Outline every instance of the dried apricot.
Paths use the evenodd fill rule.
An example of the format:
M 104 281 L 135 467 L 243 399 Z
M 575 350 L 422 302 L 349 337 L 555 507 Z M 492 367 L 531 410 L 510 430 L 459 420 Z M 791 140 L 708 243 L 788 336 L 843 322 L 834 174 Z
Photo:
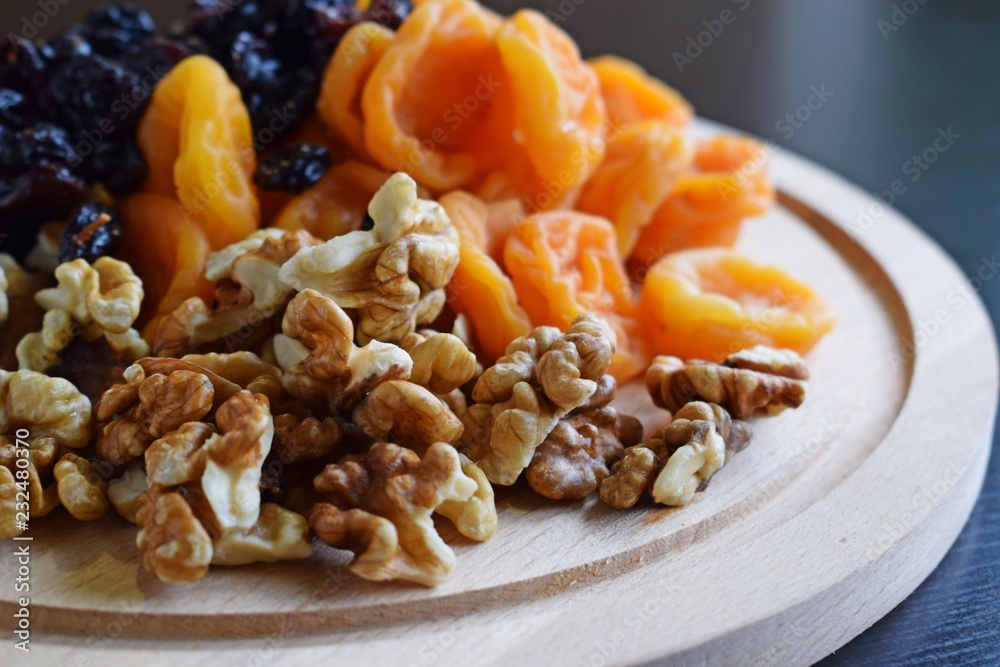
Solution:
M 628 258 L 638 241 L 640 233 L 672 190 L 677 180 L 690 166 L 694 152 L 692 142 L 673 126 L 661 121 L 639 121 L 629 125 L 610 139 L 604 159 L 584 186 L 576 205 L 579 210 L 607 218 L 615 224 L 619 252 Z
M 259 205 L 251 179 L 256 162 L 250 119 L 239 90 L 230 80 L 222 66 L 206 56 L 192 56 L 181 62 L 159 82 L 153 93 L 150 104 L 138 126 L 138 140 L 148 164 L 149 174 L 143 190 L 180 200 L 186 215 L 202 227 L 214 248 L 219 248 L 241 239 L 259 226 Z
M 645 120 L 663 120 L 679 128 L 686 126 L 693 117 L 693 108 L 678 92 L 650 75 L 633 62 L 614 56 L 601 56 L 588 61 L 600 80 L 602 95 L 607 106 L 609 125 L 613 134 L 633 122 Z
M 484 243 L 488 206 L 475 197 L 462 191 L 454 191 L 441 197 L 439 202 L 446 210 L 461 239 L 459 263 L 446 290 L 449 304 L 454 311 L 466 315 L 472 323 L 482 362 L 491 363 L 504 354 L 504 350 L 511 341 L 530 332 L 533 327 L 527 314 L 517 301 L 517 295 L 511 282 L 499 266 L 485 251 Z
M 525 220 L 526 212 L 520 200 L 515 198 L 509 198 L 486 202 L 487 213 L 485 226 L 486 232 L 486 251 L 497 263 L 502 263 L 504 249 L 508 236 L 514 228 Z
M 648 357 L 637 329 L 635 298 L 617 248 L 614 226 L 605 219 L 573 211 L 553 211 L 533 215 L 512 231 L 505 248 L 504 260 L 520 302 L 534 325 L 553 325 L 565 330 L 575 317 L 584 313 L 594 313 L 605 318 L 618 334 L 618 347 L 610 372 L 622 382 L 645 370 Z
M 375 22 L 361 22 L 345 33 L 325 70 L 317 109 L 324 122 L 337 133 L 359 157 L 368 158 L 364 136 L 364 124 L 361 107 L 362 92 L 375 66 L 393 40 L 395 32 Z
M 831 308 L 823 297 L 779 268 L 758 262 L 731 250 L 719 249 L 700 249 L 675 253 L 665 257 L 651 267 L 641 290 L 639 316 L 645 334 L 655 353 L 720 361 L 733 352 L 760 344 L 790 349 L 805 354 L 835 325 L 835 317 Z
M 145 293 L 140 320 L 147 322 L 144 332 L 154 331 L 159 318 L 172 311 L 188 298 L 196 296 L 211 302 L 214 286 L 204 278 L 205 264 L 212 248 L 203 230 L 184 215 L 181 205 L 177 200 L 152 193 L 140 193 L 119 200 L 119 207 L 125 223 L 120 256 L 131 265 L 142 280 Z
M 538 176 L 542 181 L 559 182 L 568 190 L 583 182 L 603 156 L 603 138 L 607 115 L 597 76 L 591 67 L 581 60 L 578 48 L 572 39 L 540 13 L 533 10 L 521 10 L 505 21 L 496 39 L 506 69 L 516 92 L 516 110 L 521 139 Z
M 503 166 L 518 148 L 515 142 L 514 86 L 505 71 L 494 37 L 501 24 L 501 18 L 470 0 L 435 0 L 421 3 L 405 21 L 370 74 L 361 96 L 365 145 L 372 158 L 385 169 L 404 171 L 431 189 L 444 191 L 476 184 L 490 172 Z
M 643 265 L 649 265 L 668 253 L 683 249 L 716 245 L 731 246 L 735 243 L 743 218 L 764 214 L 774 202 L 774 190 L 767 167 L 768 151 L 765 145 L 748 138 L 732 136 L 721 136 L 697 142 L 692 170 L 679 178 L 673 190 L 657 211 L 651 223 L 644 227 L 631 258 Z

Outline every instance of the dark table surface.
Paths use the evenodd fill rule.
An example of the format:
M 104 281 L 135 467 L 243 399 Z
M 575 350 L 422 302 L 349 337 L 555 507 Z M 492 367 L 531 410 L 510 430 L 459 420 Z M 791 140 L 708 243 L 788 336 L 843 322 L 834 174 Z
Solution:
M 970 275 L 1000 250 L 1000 3 L 968 0 L 744 0 L 490 0 L 486 3 L 507 13 L 524 4 L 545 10 L 577 39 L 585 56 L 612 53 L 630 57 L 683 92 L 704 116 L 771 139 L 830 168 L 870 191 L 886 191 L 895 179 L 905 179 L 909 187 L 894 205 L 937 240 Z M 984 491 L 956 544 L 928 580 L 884 619 L 820 664 L 824 667 L 844 665 L 1000 665 L 1000 454 L 995 442 Z M 959 135 L 953 147 L 911 183 L 906 163 L 932 144 L 940 129 Z M 37 0 L 2 0 L 0 11 L 4 32 L 16 30 L 40 8 Z M 79 18 L 92 1 L 69 0 L 43 30 L 43 34 Z M 995 324 L 1000 316 L 1000 281 L 986 282 L 981 292 Z M 159 20 L 179 16 L 182 0 L 144 0 Z M 816 90 L 827 99 L 802 122 L 789 120 Z M 688 41 L 713 28 L 717 35 L 701 35 L 701 53 Z

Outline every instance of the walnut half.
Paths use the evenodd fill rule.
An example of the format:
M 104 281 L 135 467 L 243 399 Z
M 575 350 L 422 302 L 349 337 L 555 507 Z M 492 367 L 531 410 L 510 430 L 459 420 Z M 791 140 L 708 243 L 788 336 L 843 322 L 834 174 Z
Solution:
M 372 199 L 368 209 L 375 226 L 369 231 L 355 231 L 335 237 L 324 243 L 303 249 L 282 266 L 278 276 L 281 281 L 299 290 L 313 289 L 330 298 L 342 307 L 356 313 L 358 342 L 363 344 L 373 340 L 397 342 L 420 325 L 433 322 L 445 304 L 444 289 L 458 264 L 459 237 L 443 208 L 436 202 L 419 199 L 415 182 L 406 174 L 398 173 L 390 177 Z
M 636 504 L 644 493 L 649 491 L 656 502 L 673 506 L 690 504 L 696 491 L 703 490 L 711 478 L 731 456 L 744 448 L 750 440 L 750 428 L 745 422 L 734 421 L 721 406 L 700 402 L 692 402 L 678 410 L 672 422 L 658 435 L 638 445 L 628 448 L 600 485 L 600 497 L 607 504 L 619 509 L 630 507 Z
M 536 450 L 565 415 L 588 402 L 598 389 L 600 381 L 607 371 L 616 348 L 615 334 L 601 318 L 591 315 L 583 315 L 576 318 L 564 334 L 551 327 L 538 327 L 530 334 L 512 341 L 503 356 L 477 380 L 471 394 L 476 402 L 461 415 L 465 430 L 461 442 L 467 455 L 477 463 L 492 484 L 512 485 L 530 462 Z
M 646 373 L 646 384 L 654 403 L 673 412 L 692 400 L 716 403 L 726 409 L 734 419 L 747 419 L 753 416 L 772 416 L 787 408 L 796 408 L 805 400 L 808 372 L 802 359 L 793 351 L 759 346 L 732 354 L 720 364 L 696 360 L 685 362 L 676 357 L 658 356 Z
M 347 457 L 337 464 L 328 465 L 315 480 L 315 489 L 328 501 L 315 504 L 309 522 L 318 537 L 332 547 L 350 550 L 356 554 L 350 570 L 364 578 L 377 581 L 401 579 L 433 586 L 445 580 L 454 567 L 455 555 L 435 530 L 432 513 L 444 503 L 451 501 L 465 502 L 476 493 L 479 485 L 463 473 L 459 455 L 452 446 L 442 443 L 433 444 L 422 459 L 412 451 L 390 443 L 378 442 L 364 455 Z
M 638 444 L 642 438 L 642 424 L 634 417 L 620 414 L 610 406 L 575 413 L 562 419 L 538 448 L 525 474 L 529 486 L 542 496 L 552 499 L 580 499 L 596 490 L 603 479 L 608 476 L 612 464 L 620 458 L 626 447 Z

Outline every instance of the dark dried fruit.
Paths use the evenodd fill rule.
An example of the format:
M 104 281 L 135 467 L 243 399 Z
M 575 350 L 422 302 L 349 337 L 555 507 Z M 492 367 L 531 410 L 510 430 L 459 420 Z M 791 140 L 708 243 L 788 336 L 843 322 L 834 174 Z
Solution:
M 366 211 L 360 227 L 361 231 L 370 231 L 374 229 L 374 221 L 370 214 Z
M 20 226 L 21 218 L 38 221 L 42 219 L 65 216 L 85 195 L 88 187 L 83 180 L 77 177 L 65 166 L 54 164 L 32 166 L 21 174 L 0 180 L 0 221 L 13 224 L 3 224 L 3 233 L 11 233 L 10 226 Z
M 122 373 L 130 366 L 133 360 L 129 351 L 115 351 L 103 336 L 89 342 L 83 336 L 75 336 L 60 354 L 60 362 L 44 371 L 51 377 L 61 377 L 73 383 L 76 388 L 94 402 L 108 389 L 119 381 Z
M 78 56 L 86 57 L 92 55 L 93 50 L 87 36 L 79 26 L 75 26 L 64 33 L 54 38 L 43 45 L 41 49 L 42 56 L 48 61 L 57 66 L 67 59 Z
M 140 112 L 130 111 L 127 101 L 132 98 L 132 92 L 141 90 L 139 77 L 132 71 L 117 63 L 99 56 L 69 58 L 52 76 L 52 91 L 66 125 L 74 131 L 100 137 L 95 144 L 106 136 L 132 136 Z
M 172 68 L 182 60 L 195 52 L 190 45 L 183 42 L 161 37 L 156 37 L 146 42 L 129 47 L 124 58 L 124 63 L 143 78 L 144 90 L 148 81 L 154 84 L 164 77 Z M 147 96 L 151 94 L 153 90 L 145 90 Z M 152 77 L 151 81 L 146 77 Z
M 147 165 L 140 149 L 136 142 L 130 139 L 121 141 L 107 141 L 99 143 L 87 164 L 87 177 L 91 182 L 102 183 L 112 194 L 127 194 L 137 191 L 145 180 L 148 173 Z
M 53 108 L 49 82 L 45 69 L 44 61 L 37 48 L 33 43 L 18 36 L 12 36 L 0 44 L 0 86 L 16 91 L 23 96 L 23 110 L 21 114 L 25 120 L 37 121 L 50 119 Z
M 39 123 L 19 131 L 10 137 L 9 149 L 0 154 L 0 165 L 8 172 L 20 172 L 32 166 L 54 164 L 74 167 L 80 161 L 71 145 L 69 134 L 62 128 L 50 123 Z
M 0 122 L 13 127 L 18 127 L 24 124 L 29 113 L 24 95 L 10 88 L 0 88 Z
M 128 4 L 109 5 L 102 9 L 89 11 L 84 20 L 84 27 L 89 33 L 91 44 L 96 52 L 107 57 L 120 58 L 130 46 L 146 42 L 154 36 L 155 25 L 150 15 L 145 11 Z
M 264 161 L 260 164 L 253 176 L 254 183 L 263 189 L 285 191 L 298 194 L 316 184 L 330 167 L 332 163 L 328 149 L 323 146 L 304 142 L 287 144 L 278 148 Z
M 373 0 L 366 16 L 366 20 L 374 21 L 395 30 L 401 25 L 403 21 L 413 10 L 413 3 L 409 0 Z
M 90 11 L 83 22 L 40 45 L 12 34 L 0 46 L 0 232 L 5 251 L 18 255 L 33 245 L 40 224 L 48 219 L 67 217 L 85 199 L 89 186 L 99 182 L 116 195 L 138 190 L 147 175 L 146 164 L 135 142 L 135 126 L 157 82 L 182 59 L 204 46 L 196 36 L 158 37 L 149 13 L 125 3 Z M 77 254 L 104 254 L 120 232 L 112 225 L 92 238 L 88 247 L 71 251 Z M 267 1 L 270 6 L 287 5 L 287 0 Z
M 232 69 L 231 74 L 233 80 L 239 87 L 258 88 L 273 88 L 277 89 L 280 85 L 279 74 L 283 64 L 272 56 L 270 47 L 266 41 L 245 31 L 238 34 L 232 45 L 231 54 Z
M 396 28 L 413 8 L 410 0 L 374 0 L 368 12 L 358 10 L 356 0 L 244 0 L 234 6 L 231 0 L 195 0 L 188 12 L 188 34 L 202 38 L 208 46 L 209 53 L 222 64 L 239 87 L 251 116 L 256 140 L 263 143 L 285 136 L 308 115 L 318 97 L 319 77 L 344 33 L 361 20 L 372 20 Z
M 91 201 L 81 205 L 70 217 L 59 248 L 58 261 L 62 263 L 82 258 L 91 263 L 103 256 L 112 255 L 117 249 L 123 229 L 123 222 L 118 210 L 101 202 Z

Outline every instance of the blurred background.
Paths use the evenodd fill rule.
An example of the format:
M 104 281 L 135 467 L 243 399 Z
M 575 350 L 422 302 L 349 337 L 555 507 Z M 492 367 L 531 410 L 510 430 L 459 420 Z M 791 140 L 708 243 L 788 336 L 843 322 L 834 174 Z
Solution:
M 703 116 L 774 141 L 829 168 L 875 194 L 886 190 L 899 178 L 908 186 L 893 204 L 943 246 L 970 276 L 1000 251 L 1000 3 L 969 0 L 700 0 L 488 0 L 484 3 L 506 14 L 525 5 L 542 10 L 577 40 L 585 56 L 612 53 L 630 58 L 681 91 Z M 844 665 L 1000 665 L 1000 455 L 993 456 L 985 489 L 957 543 L 933 575 L 891 614 L 821 664 L 825 667 Z M 32 24 L 44 38 L 79 20 L 94 1 L 85 0 L 1 0 L 0 11 L 4 32 L 22 33 Z M 184 0 L 133 0 L 150 11 L 161 26 L 183 15 Z M 985 281 L 981 293 L 996 324 L 1000 317 L 1000 281 Z M 955 142 L 930 165 L 919 159 L 941 133 L 950 133 Z M 58 7 L 53 16 L 37 20 L 41 6 Z

